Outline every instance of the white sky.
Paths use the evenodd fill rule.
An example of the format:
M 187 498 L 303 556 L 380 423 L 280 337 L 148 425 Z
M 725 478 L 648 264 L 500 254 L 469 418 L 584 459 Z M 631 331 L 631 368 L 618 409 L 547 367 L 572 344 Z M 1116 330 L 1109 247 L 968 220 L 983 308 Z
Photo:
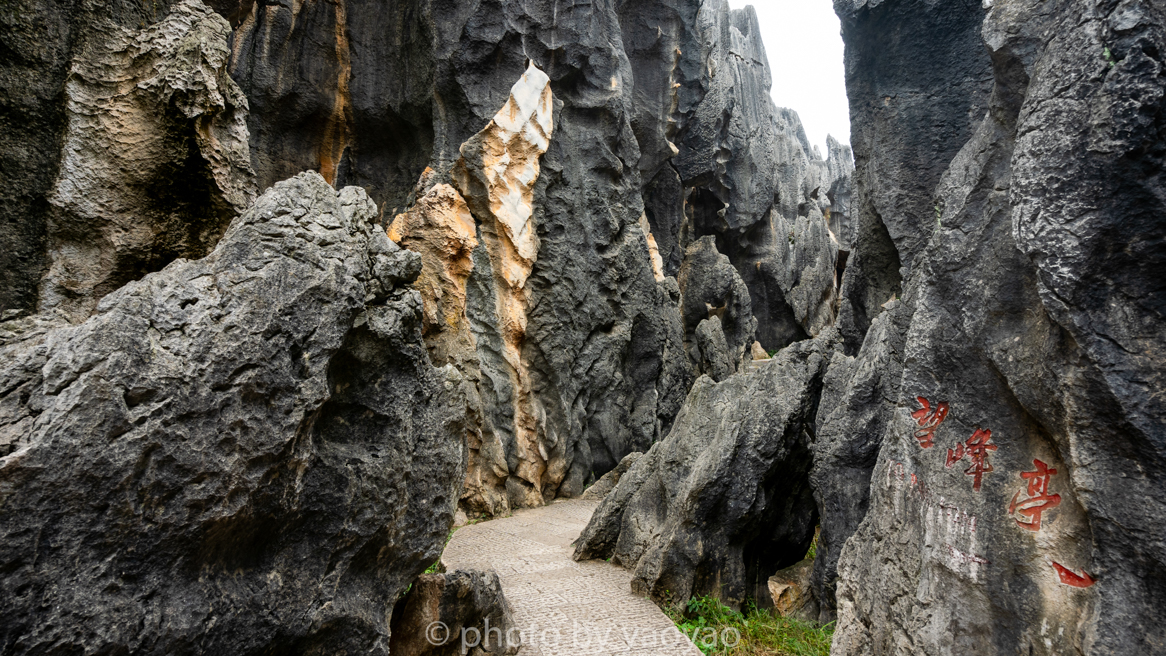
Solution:
M 798 112 L 812 146 L 817 145 L 826 157 L 826 138 L 829 133 L 842 143 L 848 144 L 850 135 L 849 110 L 845 87 L 843 55 L 844 48 L 840 33 L 840 23 L 833 10 L 832 0 L 730 0 L 731 9 L 740 9 L 752 3 L 758 15 L 763 42 L 769 59 L 773 79 L 772 96 L 777 106 L 791 108 Z

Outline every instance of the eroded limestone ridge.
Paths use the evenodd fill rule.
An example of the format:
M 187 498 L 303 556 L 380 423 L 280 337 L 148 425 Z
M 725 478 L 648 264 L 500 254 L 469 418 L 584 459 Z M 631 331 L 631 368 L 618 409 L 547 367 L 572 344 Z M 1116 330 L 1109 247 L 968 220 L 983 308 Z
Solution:
M 554 101 L 548 76 L 532 64 L 513 86 L 508 100 L 484 129 L 460 146 L 461 157 L 453 169 L 453 179 L 479 223 L 483 245 L 489 260 L 493 281 L 494 317 L 479 317 L 497 326 L 506 375 L 510 378 L 515 446 L 513 455 L 518 459 L 512 473 L 523 481 L 528 491 L 522 498 L 511 494 L 508 501 L 519 507 L 537 506 L 544 502 L 543 479 L 556 489 L 565 473 L 558 462 L 551 462 L 546 441 L 545 411 L 533 391 L 529 361 L 523 359 L 522 348 L 526 338 L 530 295 L 527 282 L 538 257 L 539 244 L 534 215 L 534 188 L 540 173 L 540 157 L 548 150 L 554 129 L 553 117 Z M 483 503 L 490 508 L 505 507 L 505 502 L 488 497 L 501 495 L 501 490 L 482 489 Z M 557 465 L 558 471 L 548 472 L 548 468 Z

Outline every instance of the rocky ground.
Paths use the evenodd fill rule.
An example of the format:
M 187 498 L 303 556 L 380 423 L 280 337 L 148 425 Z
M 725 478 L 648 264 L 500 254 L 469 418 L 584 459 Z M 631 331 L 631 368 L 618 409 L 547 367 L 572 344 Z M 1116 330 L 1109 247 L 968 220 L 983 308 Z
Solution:
M 14 0 L 0 16 L 0 653 L 424 653 L 392 635 L 403 622 L 505 620 L 504 600 L 489 572 L 419 576 L 439 555 L 457 510 L 486 518 L 585 494 L 603 500 L 575 547 L 575 558 L 610 558 L 631 570 L 631 587 L 663 603 L 707 594 L 733 607 L 772 604 L 770 576 L 801 561 L 819 526 L 818 554 L 798 613 L 837 623 L 834 654 L 1152 654 L 1166 651 L 1166 408 L 1163 266 L 1166 262 L 1166 9 L 1152 0 L 834 0 L 843 30 L 854 151 L 832 139 L 824 156 L 809 146 L 797 114 L 772 104 L 769 62 L 753 9 L 731 9 L 726 0 L 625 0 L 609 3 L 426 0 L 67 2 Z

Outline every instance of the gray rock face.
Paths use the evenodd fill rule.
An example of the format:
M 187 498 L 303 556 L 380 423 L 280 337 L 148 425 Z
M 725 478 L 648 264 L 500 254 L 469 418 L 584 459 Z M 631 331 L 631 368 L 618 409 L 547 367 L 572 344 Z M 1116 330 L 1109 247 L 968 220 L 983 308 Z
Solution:
M 987 45 L 994 82 L 989 106 L 950 162 L 923 167 L 903 151 L 885 165 L 857 138 L 859 197 L 870 204 L 871 180 L 893 195 L 912 187 L 886 184 L 902 170 L 936 182 L 931 202 L 940 213 L 925 242 L 899 238 L 886 222 L 907 272 L 902 301 L 874 322 L 856 359 L 839 359 L 827 376 L 814 476 L 831 554 L 859 515 L 839 495 L 853 493 L 874 458 L 868 512 L 838 558 L 838 624 L 833 653 L 912 654 L 1146 654 L 1162 652 L 1166 639 L 1160 618 L 1165 588 L 1166 409 L 1158 398 L 1166 343 L 1158 273 L 1166 260 L 1162 236 L 1166 77 L 1162 76 L 1166 18 L 1161 6 L 1145 2 L 1032 2 L 1004 2 L 967 16 L 966 34 L 946 42 L 971 41 L 967 53 Z M 863 49 L 891 34 L 927 33 L 933 20 L 954 21 L 963 10 L 930 13 L 919 3 L 840 4 L 852 81 L 874 66 L 896 77 L 920 79 L 919 65 Z M 968 84 L 962 101 L 953 101 L 931 126 L 959 126 L 982 96 L 977 85 Z M 852 108 L 865 121 L 887 108 L 883 92 L 851 85 Z M 883 124 L 886 135 L 912 135 L 910 114 L 889 114 Z M 863 231 L 870 215 L 860 209 L 858 256 L 864 258 Z
M 910 1 L 876 3 L 844 1 L 836 3 L 847 45 L 847 86 L 851 101 L 852 133 L 857 168 L 849 210 L 853 239 L 841 283 L 838 323 L 848 353 L 859 360 L 837 360 L 827 379 L 818 426 L 822 438 L 816 446 L 813 479 L 820 506 L 822 530 L 812 583 L 827 620 L 833 611 L 837 560 L 843 545 L 866 516 L 871 476 L 892 408 L 882 400 L 897 396 L 911 311 L 891 300 L 901 295 L 904 266 L 924 250 L 919 235 L 929 234 L 937 219 L 933 193 L 943 172 L 985 111 L 991 78 L 989 58 L 980 56 L 983 10 L 973 5 L 946 8 Z M 886 308 L 898 307 L 896 317 L 875 323 Z
M 422 574 L 394 610 L 390 653 L 394 656 L 483 656 L 487 654 L 516 654 L 521 644 L 521 633 L 515 626 L 509 605 L 503 593 L 497 574 L 492 571 L 459 571 L 442 574 Z M 463 634 L 466 648 L 463 652 Z
M 586 500 L 602 500 L 615 486 L 622 477 L 644 454 L 639 452 L 635 452 L 624 457 L 616 467 L 598 480 L 586 490 L 580 498 Z
M 380 209 L 382 220 L 389 220 L 408 207 L 410 195 L 434 148 L 434 113 L 435 39 L 428 0 L 385 3 L 379 0 L 341 0 L 337 2 L 230 2 L 216 0 L 217 9 L 239 24 L 232 36 L 231 75 L 245 92 L 250 104 L 251 157 L 261 189 L 304 170 L 317 170 L 334 186 L 357 185 L 367 190 Z M 484 120 L 453 145 L 453 149 L 484 124 Z M 502 94 L 493 111 L 505 101 L 505 86 L 497 90 Z
M 678 279 L 681 293 L 681 314 L 684 322 L 686 339 L 689 345 L 689 358 L 698 371 L 712 375 L 718 381 L 737 370 L 754 338 L 757 322 L 752 312 L 749 291 L 728 258 L 718 252 L 713 236 L 707 236 L 693 242 L 688 248 Z M 707 322 L 716 318 L 715 325 Z
M 150 653 L 387 652 L 390 607 L 418 573 L 437 558 L 452 519 L 465 459 L 463 401 L 457 397 L 457 374 L 430 366 L 420 336 L 420 299 L 404 286 L 418 271 L 417 255 L 399 249 L 375 226 L 377 208 L 361 189 L 333 190 L 319 175 L 310 172 L 276 186 L 233 222 L 213 252 L 201 261 L 180 260 L 103 298 L 92 318 L 77 326 L 27 329 L 2 347 L 4 431 L 18 433 L 0 462 L 0 606 L 5 618 L 0 643 L 7 654 L 71 651 Z
M 4 14 L 4 61 L 0 66 L 0 155 L 4 162 L 0 182 L 1 203 L 0 308 L 24 312 L 57 309 L 77 322 L 88 316 L 99 297 L 180 257 L 202 257 L 212 248 L 232 217 L 247 207 L 255 193 L 247 158 L 246 101 L 226 74 L 228 24 L 197 1 L 155 2 L 151 8 L 132 3 L 14 3 Z
M 854 248 L 846 267 L 852 272 L 842 283 L 839 326 L 845 336 L 848 354 L 856 353 L 871 322 L 890 298 L 902 293 L 903 278 L 912 270 L 914 259 L 924 250 L 938 219 L 934 191 L 945 169 L 969 138 L 985 112 L 992 85 L 991 65 L 978 33 L 985 11 L 978 2 L 939 4 L 923 0 L 835 0 L 835 9 L 841 20 L 847 49 L 846 62 L 847 89 L 851 107 L 851 138 L 856 166 L 851 216 L 856 225 Z
M 793 345 L 762 365 L 717 383 L 707 376 L 697 380 L 667 439 L 656 444 L 630 468 L 600 505 L 576 545 L 575 559 L 610 558 L 634 571 L 633 587 L 661 602 L 709 594 L 737 608 L 751 598 L 764 607 L 773 603 L 767 587 L 770 575 L 803 559 L 813 538 L 817 517 L 808 479 L 815 418 L 823 377 L 833 352 L 829 336 Z
M 89 316 L 102 296 L 178 257 L 202 257 L 213 247 L 231 220 L 254 200 L 255 190 L 248 156 L 247 101 L 227 73 L 227 22 L 198 2 L 189 1 L 176 5 L 163 20 L 142 30 L 130 30 L 105 21 L 76 56 L 66 84 L 66 127 L 57 180 L 48 200 L 53 207 L 47 226 L 48 270 L 40 286 L 40 310 L 60 313 L 77 323 Z
M 836 284 L 834 252 L 844 245 L 841 240 L 830 240 L 828 231 L 791 245 L 788 236 L 800 216 L 810 221 L 827 221 L 833 197 L 842 208 L 849 202 L 852 168 L 846 148 L 833 150 L 833 160 L 822 161 L 808 144 L 796 113 L 774 107 L 769 95 L 770 74 L 753 9 L 731 10 L 723 0 L 640 0 L 621 3 L 621 33 L 636 82 L 633 127 L 641 149 L 640 163 L 645 211 L 668 275 L 677 275 L 686 250 L 695 239 L 714 235 L 718 251 L 728 256 L 749 288 L 760 342 L 772 351 L 818 332 L 833 320 Z M 806 260 L 817 260 L 808 272 Z

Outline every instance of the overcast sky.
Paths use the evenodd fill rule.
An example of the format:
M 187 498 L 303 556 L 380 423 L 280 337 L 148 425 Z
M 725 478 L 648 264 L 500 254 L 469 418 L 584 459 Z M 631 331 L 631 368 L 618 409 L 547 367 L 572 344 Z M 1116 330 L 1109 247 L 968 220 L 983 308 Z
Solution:
M 779 107 L 788 107 L 797 110 L 812 146 L 817 145 L 825 157 L 827 133 L 842 142 L 849 144 L 849 112 L 845 89 L 843 50 L 839 21 L 833 11 L 832 0 L 730 0 L 730 7 L 736 10 L 752 3 L 757 11 L 762 37 L 773 75 L 772 97 Z

